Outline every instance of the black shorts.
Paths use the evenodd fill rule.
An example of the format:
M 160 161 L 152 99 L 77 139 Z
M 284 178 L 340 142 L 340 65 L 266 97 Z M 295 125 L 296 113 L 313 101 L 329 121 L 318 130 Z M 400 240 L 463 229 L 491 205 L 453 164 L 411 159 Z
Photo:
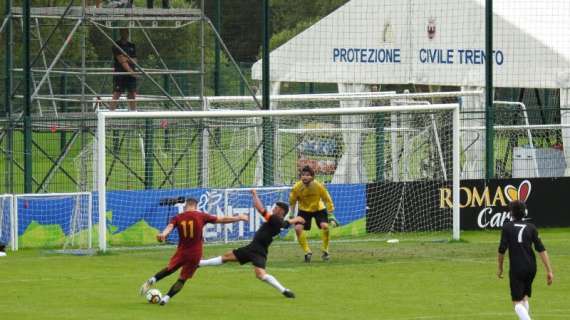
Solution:
M 137 84 L 136 78 L 126 75 L 121 75 L 117 76 L 113 76 L 113 92 L 118 92 L 122 93 L 126 91 L 129 92 L 136 92 Z
M 308 212 L 300 210 L 298 212 L 298 216 L 302 217 L 305 221 L 304 228 L 302 229 L 306 230 L 310 230 L 312 225 L 312 219 L 314 218 L 319 229 L 321 228 L 321 223 L 328 223 L 328 213 L 326 209 L 324 209 L 319 211 L 313 212 Z
M 516 273 L 510 273 L 509 276 L 511 293 L 512 301 L 522 301 L 525 296 L 531 297 L 532 291 L 532 284 L 536 274 L 536 271 L 530 271 L 532 272 L 518 274 Z
M 233 250 L 234 254 L 241 265 L 250 262 L 256 267 L 264 269 L 266 268 L 267 255 L 262 253 L 258 250 L 249 245 Z

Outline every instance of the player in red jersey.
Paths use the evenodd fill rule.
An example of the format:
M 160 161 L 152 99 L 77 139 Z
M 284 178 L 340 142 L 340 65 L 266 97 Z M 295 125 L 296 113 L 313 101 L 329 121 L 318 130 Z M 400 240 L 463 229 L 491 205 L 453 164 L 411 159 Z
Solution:
M 157 282 L 173 273 L 180 268 L 182 268 L 178 279 L 172 286 L 167 294 L 160 300 L 160 306 L 165 304 L 182 289 L 187 279 L 191 278 L 198 267 L 203 251 L 203 228 L 206 223 L 219 223 L 224 224 L 242 221 L 248 221 L 248 215 L 240 215 L 228 217 L 219 217 L 202 212 L 197 210 L 198 200 L 191 198 L 185 201 L 184 212 L 172 218 L 168 225 L 157 237 L 158 242 L 164 242 L 169 234 L 176 228 L 179 236 L 179 240 L 177 250 L 170 260 L 167 267 L 163 269 L 145 282 L 140 289 L 140 294 L 143 295 Z

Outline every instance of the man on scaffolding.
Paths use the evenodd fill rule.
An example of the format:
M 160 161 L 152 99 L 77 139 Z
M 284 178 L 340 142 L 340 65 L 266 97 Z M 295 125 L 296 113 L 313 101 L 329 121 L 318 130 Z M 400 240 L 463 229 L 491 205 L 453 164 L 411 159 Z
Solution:
M 114 71 L 119 73 L 121 73 L 113 76 L 113 94 L 112 101 L 110 105 L 110 110 L 114 111 L 117 105 L 117 101 L 123 92 L 127 90 L 128 105 L 130 111 L 136 111 L 136 90 L 137 84 L 135 71 L 136 53 L 135 45 L 129 41 L 129 29 L 123 27 L 120 31 L 120 39 L 113 45 L 112 49 L 114 60 Z

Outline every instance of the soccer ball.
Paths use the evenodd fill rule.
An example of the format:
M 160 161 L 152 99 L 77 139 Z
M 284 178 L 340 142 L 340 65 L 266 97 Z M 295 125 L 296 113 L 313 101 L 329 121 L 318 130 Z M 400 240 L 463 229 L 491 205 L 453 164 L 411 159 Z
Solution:
M 162 296 L 161 292 L 157 289 L 149 289 L 151 290 L 147 291 L 146 296 L 147 301 L 152 304 L 156 304 L 160 302 L 162 297 Z

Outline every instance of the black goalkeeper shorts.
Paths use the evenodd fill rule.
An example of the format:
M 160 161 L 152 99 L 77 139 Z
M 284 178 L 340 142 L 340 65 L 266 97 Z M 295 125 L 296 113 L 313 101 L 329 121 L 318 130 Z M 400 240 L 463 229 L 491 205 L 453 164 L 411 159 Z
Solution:
M 328 213 L 326 209 L 324 209 L 319 211 L 313 212 L 308 212 L 300 210 L 298 212 L 298 216 L 302 217 L 305 221 L 305 223 L 303 229 L 306 230 L 310 230 L 312 225 L 312 219 L 314 218 L 316 222 L 318 228 L 321 229 L 321 223 L 328 223 Z

